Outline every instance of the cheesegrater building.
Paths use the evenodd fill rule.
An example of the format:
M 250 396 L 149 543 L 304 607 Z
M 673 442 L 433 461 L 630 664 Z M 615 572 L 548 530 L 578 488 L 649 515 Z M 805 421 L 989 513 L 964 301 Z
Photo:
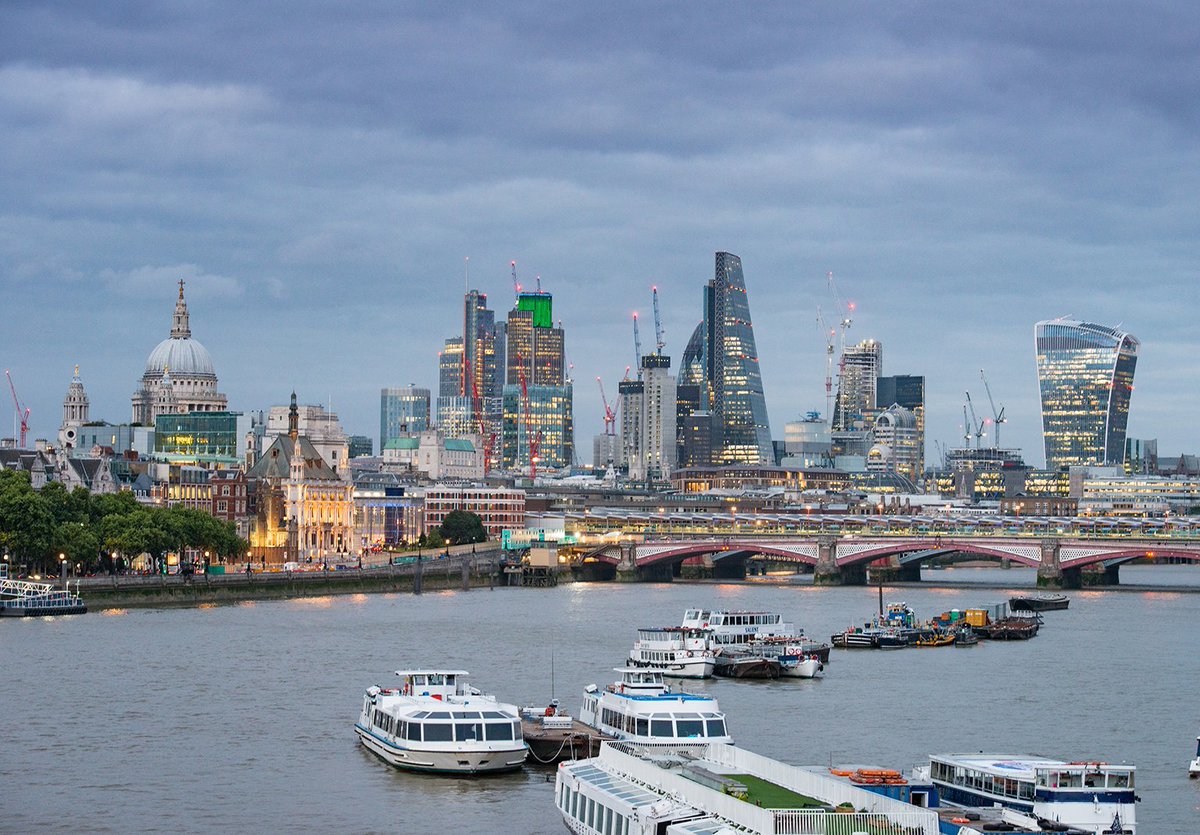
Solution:
M 1051 470 L 1073 465 L 1122 465 L 1124 460 L 1127 423 L 1134 374 L 1140 343 L 1135 337 L 1116 328 L 1061 318 L 1037 323 L 1035 327 L 1035 341 L 1046 465 Z

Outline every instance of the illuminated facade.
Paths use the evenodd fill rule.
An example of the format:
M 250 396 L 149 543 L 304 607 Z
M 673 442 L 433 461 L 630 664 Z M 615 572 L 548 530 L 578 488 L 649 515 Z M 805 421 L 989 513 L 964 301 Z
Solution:
M 872 433 L 873 443 L 867 455 L 866 466 L 868 472 L 893 472 L 915 482 L 920 475 L 919 465 L 920 455 L 919 433 L 915 414 L 904 407 L 893 405 L 876 416 Z
M 866 456 L 870 447 L 877 395 L 877 382 L 882 370 L 882 346 L 880 342 L 870 339 L 845 348 L 841 358 L 837 393 L 831 425 L 831 443 L 834 456 Z
M 157 457 L 173 462 L 233 466 L 238 464 L 243 449 L 240 445 L 248 427 L 240 412 L 193 412 L 186 414 L 173 414 L 157 415 L 154 424 L 154 452 Z
M 537 470 L 558 469 L 572 466 L 574 458 L 573 423 L 572 412 L 573 388 L 569 383 L 565 385 L 543 386 L 527 386 L 527 404 L 520 385 L 505 385 L 503 396 L 502 464 L 506 469 L 523 470 L 530 468 L 531 455 L 536 455 Z
M 704 289 L 704 318 L 690 339 L 683 356 L 678 385 L 698 387 L 699 401 L 693 411 L 707 411 L 711 416 L 711 461 L 714 465 L 735 464 L 765 464 L 775 461 L 746 287 L 740 257 L 719 251 L 715 256 L 715 276 Z M 682 459 L 695 460 L 695 453 L 685 448 Z
M 1046 465 L 1049 470 L 1072 465 L 1123 465 L 1128 414 L 1139 347 L 1138 340 L 1126 332 L 1100 325 L 1063 319 L 1038 322 L 1034 329 Z

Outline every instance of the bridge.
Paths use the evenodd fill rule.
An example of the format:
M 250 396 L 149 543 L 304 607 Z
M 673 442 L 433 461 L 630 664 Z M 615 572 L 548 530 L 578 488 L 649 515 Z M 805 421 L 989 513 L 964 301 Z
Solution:
M 681 573 L 720 577 L 744 577 L 750 560 L 811 567 L 816 583 L 865 583 L 868 564 L 889 571 L 894 579 L 920 580 L 920 565 L 933 560 L 989 559 L 1037 568 L 1038 585 L 1077 587 L 1085 583 L 1118 584 L 1120 564 L 1148 557 L 1200 562 L 1200 520 L 1186 517 L 1158 520 L 1097 519 L 1092 517 L 833 516 L 782 514 L 667 514 L 591 511 L 568 515 L 567 525 L 585 546 L 577 550 L 577 565 L 595 578 L 666 580 Z

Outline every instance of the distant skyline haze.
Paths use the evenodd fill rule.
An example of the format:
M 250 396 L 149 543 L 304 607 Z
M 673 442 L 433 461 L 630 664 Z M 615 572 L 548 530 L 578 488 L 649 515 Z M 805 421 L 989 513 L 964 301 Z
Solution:
M 1200 412 L 1198 187 L 1200 176 L 1200 14 L 1183 2 L 978 6 L 953 3 L 730 4 L 370 4 L 336 8 L 310 2 L 188 5 L 15 2 L 0 7 L 0 344 L 0 360 L 31 413 L 31 437 L 54 439 L 74 365 L 79 364 L 94 418 L 126 423 L 147 355 L 169 333 L 179 278 L 186 281 L 193 336 L 208 348 L 231 408 L 245 413 L 285 403 L 294 389 L 303 403 L 331 403 L 348 432 L 379 438 L 379 389 L 412 384 L 436 389 L 438 349 L 461 329 L 464 271 L 501 317 L 512 307 L 511 260 L 523 283 L 551 290 L 574 370 L 576 443 L 583 464 L 603 423 L 597 374 L 611 393 L 633 356 L 631 312 L 641 313 L 643 351 L 653 344 L 650 286 L 658 285 L 668 354 L 677 362 L 702 313 L 702 293 L 718 250 L 741 256 L 773 436 L 807 410 L 825 411 L 825 339 L 815 313 L 837 319 L 826 273 L 857 306 L 846 339 L 882 342 L 884 374 L 923 374 L 927 381 L 927 461 L 936 462 L 935 442 L 961 444 L 964 391 L 987 410 L 980 368 L 1007 417 L 1002 442 L 1043 463 L 1033 323 L 1065 315 L 1130 331 L 1141 342 L 1127 434 L 1159 440 L 1160 455 L 1199 451 L 1192 415 Z M 5 392 L 0 437 L 11 435 L 13 406 Z

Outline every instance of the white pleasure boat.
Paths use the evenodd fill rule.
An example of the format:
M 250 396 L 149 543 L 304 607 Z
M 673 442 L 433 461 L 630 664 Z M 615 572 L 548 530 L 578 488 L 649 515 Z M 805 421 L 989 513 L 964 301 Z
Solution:
M 1191 762 L 1188 769 L 1189 777 L 1193 779 L 1200 777 L 1200 737 L 1197 737 L 1197 744 L 1196 757 Z
M 977 753 L 932 755 L 929 766 L 914 769 L 914 779 L 930 781 L 937 789 L 943 805 L 963 807 L 1008 807 L 1040 820 L 1078 829 L 1088 833 L 1136 833 L 1135 766 L 1095 762 L 1069 762 L 1033 756 Z
M 733 743 L 715 697 L 673 691 L 664 683 L 661 671 L 642 668 L 614 668 L 621 680 L 602 689 L 593 684 L 585 689 L 580 721 L 620 740 L 650 745 L 679 744 L 695 744 L 712 742 Z
M 467 684 L 468 673 L 458 670 L 400 670 L 401 685 L 395 688 L 369 687 L 364 696 L 362 710 L 354 729 L 365 747 L 393 766 L 416 771 L 469 774 L 519 769 L 525 759 L 527 751 L 516 706 L 499 702 Z
M 675 678 L 708 678 L 712 676 L 714 665 L 714 653 L 709 645 L 708 634 L 703 630 L 678 627 L 640 628 L 628 660 L 630 666 L 659 670 L 665 676 Z

